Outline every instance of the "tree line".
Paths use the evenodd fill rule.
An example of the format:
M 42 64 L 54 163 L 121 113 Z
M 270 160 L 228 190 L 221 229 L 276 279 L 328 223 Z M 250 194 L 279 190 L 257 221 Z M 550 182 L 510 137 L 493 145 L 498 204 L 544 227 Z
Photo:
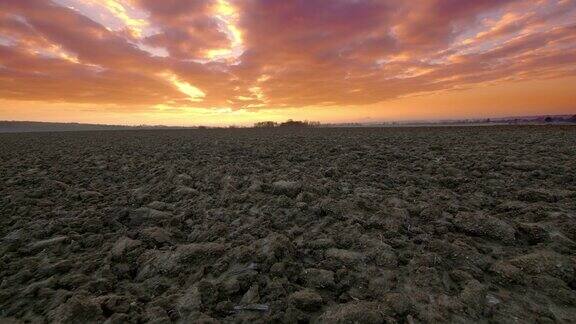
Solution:
M 285 122 L 277 123 L 279 122 L 269 121 L 264 121 L 255 123 L 254 126 L 256 128 L 264 128 L 285 127 L 297 127 L 301 128 L 306 127 L 318 127 L 321 125 L 320 122 L 316 121 L 297 121 L 290 119 Z

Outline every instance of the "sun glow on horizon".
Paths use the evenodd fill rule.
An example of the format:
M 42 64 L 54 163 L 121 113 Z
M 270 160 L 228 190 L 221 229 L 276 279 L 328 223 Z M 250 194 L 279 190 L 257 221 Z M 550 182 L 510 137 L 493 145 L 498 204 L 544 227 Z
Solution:
M 0 119 L 50 119 L 124 123 L 159 123 L 176 124 L 181 122 L 245 124 L 269 118 L 275 121 L 290 119 L 330 122 L 464 118 L 537 114 L 576 114 L 576 0 L 474 1 L 425 0 L 408 2 L 335 0 L 327 1 L 253 1 L 231 0 L 178 1 L 133 0 L 48 0 L 44 1 L 0 1 L 0 103 Z

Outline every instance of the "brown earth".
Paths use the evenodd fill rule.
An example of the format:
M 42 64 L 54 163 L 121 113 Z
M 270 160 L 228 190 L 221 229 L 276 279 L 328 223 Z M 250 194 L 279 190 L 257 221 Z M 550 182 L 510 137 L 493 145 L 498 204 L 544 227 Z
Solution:
M 0 322 L 64 323 L 263 322 L 391 323 L 464 322 L 573 322 L 576 316 L 576 127 L 508 127 L 399 128 L 130 131 L 0 135 Z

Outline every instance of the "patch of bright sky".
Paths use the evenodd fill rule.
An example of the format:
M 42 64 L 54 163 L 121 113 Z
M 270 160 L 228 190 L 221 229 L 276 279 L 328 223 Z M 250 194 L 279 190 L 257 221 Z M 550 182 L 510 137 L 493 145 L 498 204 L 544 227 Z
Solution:
M 42 57 L 63 59 L 75 63 L 79 63 L 78 58 L 74 55 L 64 50 L 59 46 L 54 44 L 50 44 L 47 46 L 38 47 L 40 46 L 36 43 L 27 42 L 23 40 L 19 40 L 9 36 L 0 36 L 0 45 L 3 46 L 13 47 L 14 46 L 21 46 L 22 49 L 33 55 L 37 55 Z
M 78 11 L 87 17 L 107 28 L 114 31 L 129 30 L 133 37 L 139 39 L 159 32 L 147 22 L 148 14 L 144 11 L 132 6 L 125 1 L 119 0 L 53 0 L 58 4 Z
M 136 43 L 138 44 L 133 44 L 135 45 L 142 50 L 147 52 L 153 55 L 153 56 L 162 57 L 168 57 L 169 53 L 165 48 L 161 47 L 155 47 L 151 46 L 141 43 Z
M 75 55 L 68 52 L 64 50 L 59 46 L 53 44 L 47 47 L 34 49 L 33 52 L 36 55 L 49 58 L 56 58 L 65 60 L 74 63 L 79 63 L 78 57 Z
M 144 119 L 151 119 L 164 124 L 189 126 L 194 124 L 199 125 L 215 126 L 232 125 L 251 125 L 255 122 L 272 120 L 277 121 L 283 121 L 287 119 L 286 115 L 287 109 L 281 109 L 252 110 L 246 109 L 234 109 L 227 107 L 215 108 L 185 107 L 178 106 L 178 107 L 163 105 L 156 105 L 154 111 L 141 114 Z
M 177 89 L 182 93 L 187 95 L 189 101 L 196 102 L 201 102 L 206 95 L 202 90 L 182 80 L 176 75 L 170 72 L 165 72 L 160 74 L 161 77 L 169 82 Z
M 129 40 L 132 44 L 154 56 L 161 57 L 166 57 L 170 55 L 165 48 L 148 46 L 140 41 L 143 38 L 160 32 L 159 30 L 148 23 L 148 14 L 144 11 L 136 8 L 125 1 L 117 0 L 55 0 L 56 3 L 78 11 L 87 17 L 100 24 L 109 30 L 116 31 L 128 30 L 134 40 Z
M 214 17 L 218 20 L 219 26 L 222 32 L 226 33 L 230 42 L 230 48 L 220 48 L 208 50 L 206 53 L 206 57 L 208 60 L 219 61 L 223 60 L 233 64 L 238 63 L 237 61 L 244 51 L 243 41 L 243 37 L 242 33 L 237 26 L 239 18 L 239 14 L 236 8 L 231 4 L 229 0 L 217 0 L 214 10 Z

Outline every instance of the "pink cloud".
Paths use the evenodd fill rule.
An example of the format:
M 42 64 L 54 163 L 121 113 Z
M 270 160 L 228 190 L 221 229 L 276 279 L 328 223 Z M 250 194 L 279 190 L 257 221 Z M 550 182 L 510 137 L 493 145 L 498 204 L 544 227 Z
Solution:
M 450 0 L 397 1 L 305 0 L 231 0 L 225 1 L 207 0 L 186 1 L 116 0 L 120 4 L 145 14 L 147 33 L 139 37 L 90 18 L 90 6 L 66 7 L 51 1 L 32 0 L 28 1 L 7 0 L 0 2 L 0 97 L 6 99 L 75 102 L 105 102 L 127 106 L 158 105 L 187 105 L 256 109 L 328 105 L 364 105 L 428 91 L 448 90 L 483 83 L 574 75 L 576 64 L 572 58 L 576 48 L 574 20 L 576 13 L 575 0 L 532 0 L 522 1 L 482 0 L 472 1 Z M 238 56 L 233 60 L 207 55 L 227 50 Z M 185 89 L 196 89 L 203 94 L 200 98 L 191 98 Z M 151 48 L 166 50 L 168 56 L 157 56 Z

